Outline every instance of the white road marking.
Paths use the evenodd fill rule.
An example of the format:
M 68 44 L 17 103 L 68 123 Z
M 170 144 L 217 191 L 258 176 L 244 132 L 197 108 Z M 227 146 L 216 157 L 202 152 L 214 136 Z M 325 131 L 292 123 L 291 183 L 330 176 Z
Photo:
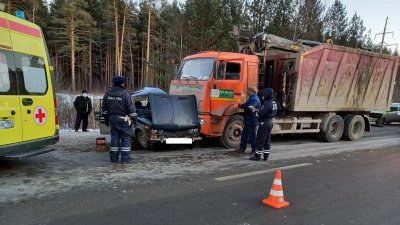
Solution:
M 282 167 L 274 168 L 265 170 L 255 171 L 247 173 L 239 174 L 228 176 L 223 177 L 215 178 L 215 180 L 220 181 L 224 181 L 229 180 L 242 178 L 252 176 L 269 173 L 274 172 L 277 170 L 285 170 L 297 168 L 302 167 L 314 165 L 311 163 L 301 163 L 303 164 L 299 164 Z

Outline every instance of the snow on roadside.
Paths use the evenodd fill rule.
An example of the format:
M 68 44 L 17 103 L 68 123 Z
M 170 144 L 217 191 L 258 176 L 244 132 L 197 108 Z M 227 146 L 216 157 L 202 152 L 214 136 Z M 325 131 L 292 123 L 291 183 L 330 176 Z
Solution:
M 76 188 L 87 188 L 95 186 L 100 186 L 112 189 L 122 183 L 136 184 L 151 183 L 157 180 L 177 177 L 194 176 L 198 174 L 203 174 L 227 171 L 240 167 L 244 170 L 262 168 L 274 166 L 274 160 L 283 160 L 301 158 L 311 156 L 315 157 L 359 150 L 382 150 L 387 147 L 400 145 L 399 127 L 395 126 L 377 130 L 369 136 L 354 142 L 343 141 L 334 143 L 322 143 L 317 140 L 285 141 L 277 142 L 273 141 L 273 147 L 271 157 L 267 164 L 261 163 L 256 164 L 248 160 L 248 156 L 230 154 L 230 150 L 218 146 L 188 150 L 184 147 L 179 147 L 165 151 L 132 150 L 133 162 L 130 164 L 111 164 L 109 160 L 107 151 L 97 151 L 95 143 L 97 137 L 106 137 L 106 142 L 110 143 L 110 136 L 103 136 L 99 134 L 99 130 L 90 130 L 90 132 L 75 132 L 71 130 L 60 130 L 60 141 L 56 146 L 57 151 L 39 156 L 18 161 L 0 161 L 0 203 L 15 202 L 34 197 L 42 197 Z M 381 135 L 377 132 L 386 132 Z

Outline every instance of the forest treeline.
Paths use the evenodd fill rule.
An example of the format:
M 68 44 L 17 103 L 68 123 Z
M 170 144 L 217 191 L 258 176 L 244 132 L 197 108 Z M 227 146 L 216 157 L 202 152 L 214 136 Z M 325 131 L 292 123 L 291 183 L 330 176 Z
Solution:
M 327 36 L 331 35 L 335 44 L 357 48 L 365 48 L 379 51 L 380 46 L 373 43 L 371 31 L 364 25 L 363 20 L 357 13 L 349 15 L 344 4 L 340 0 L 336 0 L 330 5 L 326 5 L 324 0 L 188 0 L 184 1 L 152 0 L 54 0 L 47 4 L 46 0 L 1 0 L 6 6 L 6 11 L 13 15 L 17 8 L 25 12 L 26 19 L 41 26 L 45 35 L 52 63 L 56 70 L 57 89 L 62 92 L 77 93 L 84 89 L 94 92 L 102 92 L 110 85 L 112 76 L 118 74 L 126 77 L 128 89 L 132 90 L 148 85 L 157 86 L 166 90 L 182 58 L 187 55 L 206 50 L 231 51 L 236 52 L 238 48 L 236 42 L 230 39 L 229 33 L 234 25 L 240 25 L 249 35 L 263 31 L 292 40 L 303 39 L 324 42 Z M 386 48 L 384 52 L 390 54 L 398 54 Z

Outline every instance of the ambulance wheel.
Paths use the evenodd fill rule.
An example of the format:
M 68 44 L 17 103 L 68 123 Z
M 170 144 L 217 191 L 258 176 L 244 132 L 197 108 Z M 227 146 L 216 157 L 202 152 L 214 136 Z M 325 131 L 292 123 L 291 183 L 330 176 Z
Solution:
M 152 149 L 154 148 L 154 144 L 150 143 L 145 135 L 143 131 L 139 130 L 138 130 L 136 134 L 137 140 L 141 147 L 145 149 Z
M 327 129 L 320 134 L 321 139 L 327 142 L 336 142 L 340 140 L 343 134 L 344 130 L 344 122 L 342 118 L 338 115 L 335 115 L 329 118 L 326 128 Z
M 243 117 L 239 115 L 235 115 L 228 120 L 225 126 L 225 128 L 222 135 L 219 139 L 220 143 L 226 148 L 238 148 L 240 144 L 241 132 L 242 134 L 243 128 Z
M 359 115 L 352 115 L 352 116 L 346 119 L 344 125 L 344 138 L 351 141 L 356 140 L 362 137 L 364 133 L 365 127 L 365 122 L 363 117 Z

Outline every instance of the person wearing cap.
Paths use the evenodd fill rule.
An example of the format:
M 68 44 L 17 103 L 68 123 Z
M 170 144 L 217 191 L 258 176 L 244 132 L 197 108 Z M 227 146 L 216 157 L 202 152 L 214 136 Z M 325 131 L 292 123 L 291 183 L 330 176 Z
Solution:
M 250 142 L 253 154 L 255 152 L 256 142 L 256 133 L 258 124 L 258 120 L 256 116 L 256 112 L 260 107 L 260 101 L 257 95 L 257 88 L 253 87 L 248 87 L 247 92 L 248 100 L 244 104 L 238 103 L 238 107 L 244 110 L 243 116 L 244 118 L 244 125 L 243 130 L 241 134 L 240 144 L 239 148 L 234 151 L 241 153 L 246 153 L 247 144 Z
M 88 117 L 91 112 L 92 108 L 92 105 L 91 100 L 88 96 L 88 92 L 85 90 L 83 90 L 81 95 L 76 97 L 74 101 L 74 107 L 77 113 L 76 120 L 74 128 L 75 128 L 75 132 L 78 132 L 82 120 L 82 131 L 84 132 L 88 132 L 87 128 L 88 126 Z
M 273 126 L 273 118 L 277 115 L 278 106 L 275 100 L 274 92 L 272 88 L 265 88 L 262 92 L 262 99 L 263 103 L 256 116 L 258 117 L 259 125 L 257 132 L 256 147 L 255 152 L 253 157 L 249 158 L 250 160 L 259 161 L 261 160 L 261 156 L 263 153 L 263 160 L 265 161 L 269 158 L 271 143 L 271 133 Z
M 131 145 L 131 126 L 132 119 L 135 120 L 137 116 L 135 107 L 131 99 L 131 96 L 124 86 L 125 77 L 119 76 L 114 76 L 112 79 L 113 83 L 113 87 L 108 89 L 104 95 L 103 100 L 102 109 L 103 113 L 108 114 L 110 128 L 111 134 L 110 161 L 114 163 L 118 162 L 120 154 L 121 156 L 121 163 L 129 163 L 131 159 L 130 153 Z

